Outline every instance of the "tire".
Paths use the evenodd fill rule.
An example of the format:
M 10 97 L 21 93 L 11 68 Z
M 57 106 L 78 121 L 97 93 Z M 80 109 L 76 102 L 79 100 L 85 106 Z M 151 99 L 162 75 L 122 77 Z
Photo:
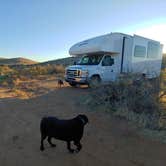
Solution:
M 73 87 L 76 87 L 77 84 L 72 82 L 69 82 L 69 85 Z
M 101 84 L 101 78 L 98 76 L 92 76 L 90 79 L 89 84 L 88 84 L 90 88 L 96 88 L 100 86 Z

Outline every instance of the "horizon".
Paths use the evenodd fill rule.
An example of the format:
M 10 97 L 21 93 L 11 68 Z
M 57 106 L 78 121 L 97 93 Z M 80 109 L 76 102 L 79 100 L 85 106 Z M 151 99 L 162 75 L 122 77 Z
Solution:
M 42 62 L 64 58 L 70 56 L 68 52 L 69 48 L 74 44 L 83 40 L 110 33 L 111 32 L 117 32 L 126 33 L 130 35 L 136 34 L 142 36 L 158 41 L 162 44 L 164 44 L 163 53 L 166 53 L 166 38 L 165 40 L 166 32 L 165 33 L 166 26 L 166 15 L 165 10 L 166 6 L 166 2 L 160 0 L 157 2 L 154 0 L 148 0 L 145 2 L 142 0 L 137 1 L 125 0 L 123 2 L 119 0 L 93 0 L 89 2 L 88 0 L 80 1 L 82 0 L 70 0 L 70 2 L 66 0 L 61 1 L 47 0 L 47 2 L 40 0 L 29 0 L 28 2 L 17 0 L 8 0 L 1 2 L 0 11 L 0 19 L 1 23 L 0 32 L 0 58 L 14 58 L 21 57 L 33 60 L 38 62 Z

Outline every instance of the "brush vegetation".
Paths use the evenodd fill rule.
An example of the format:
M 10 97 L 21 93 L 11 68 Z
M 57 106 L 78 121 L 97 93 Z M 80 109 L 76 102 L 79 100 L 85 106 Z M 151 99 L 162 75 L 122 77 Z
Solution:
M 164 96 L 166 91 L 165 87 L 166 83 L 163 78 L 165 71 L 162 71 L 162 78 L 147 79 L 138 75 L 129 74 L 121 76 L 118 80 L 108 85 L 102 86 L 94 89 L 90 95 L 86 100 L 86 104 L 87 104 L 96 109 L 108 111 L 114 115 L 121 117 L 134 122 L 141 126 L 145 128 L 156 129 L 162 129 L 166 128 L 166 112 L 163 111 L 163 104 L 161 100 Z M 163 80 L 161 85 L 161 79 Z
M 51 65 L 47 64 L 49 65 L 41 65 L 28 66 L 24 65 L 20 66 L 10 66 L 6 65 L 0 66 L 0 87 L 2 88 L 6 88 L 10 89 L 11 92 L 15 94 L 19 97 L 24 98 L 28 98 L 32 96 L 33 96 L 34 92 L 36 95 L 36 91 L 41 91 L 39 87 L 36 84 L 35 86 L 35 82 L 31 83 L 33 79 L 34 80 L 41 80 L 51 78 L 52 76 L 56 78 L 60 78 L 63 79 L 64 74 L 65 70 L 64 66 L 60 65 Z

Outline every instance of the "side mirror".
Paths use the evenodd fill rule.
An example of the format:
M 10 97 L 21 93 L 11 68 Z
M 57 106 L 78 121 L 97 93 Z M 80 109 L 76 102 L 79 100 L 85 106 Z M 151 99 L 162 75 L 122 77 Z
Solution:
M 77 64 L 75 60 L 73 64 L 76 65 Z

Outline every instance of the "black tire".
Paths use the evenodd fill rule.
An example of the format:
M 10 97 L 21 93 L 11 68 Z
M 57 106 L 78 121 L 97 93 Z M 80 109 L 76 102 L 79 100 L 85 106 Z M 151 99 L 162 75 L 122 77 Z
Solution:
M 100 86 L 101 84 L 101 78 L 98 76 L 92 76 L 90 79 L 89 84 L 88 84 L 90 88 L 95 88 Z
M 77 84 L 72 82 L 69 82 L 69 85 L 73 87 L 76 87 Z

